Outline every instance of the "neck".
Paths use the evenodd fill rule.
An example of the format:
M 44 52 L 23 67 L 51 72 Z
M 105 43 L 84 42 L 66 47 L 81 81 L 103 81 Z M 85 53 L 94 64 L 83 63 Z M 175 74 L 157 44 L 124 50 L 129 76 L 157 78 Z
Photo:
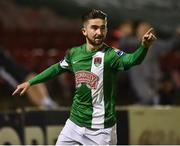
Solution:
M 99 45 L 93 45 L 87 42 L 87 50 L 90 51 L 95 51 L 100 49 L 103 45 L 103 43 Z

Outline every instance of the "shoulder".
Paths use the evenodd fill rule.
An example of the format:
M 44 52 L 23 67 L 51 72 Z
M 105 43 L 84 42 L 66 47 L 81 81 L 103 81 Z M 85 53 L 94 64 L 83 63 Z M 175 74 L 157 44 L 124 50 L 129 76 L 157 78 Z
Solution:
M 125 54 L 125 52 L 119 49 L 115 48 L 113 48 L 113 50 L 116 55 L 120 57 L 121 56 Z
M 125 54 L 125 52 L 117 48 L 108 46 L 108 45 L 106 45 L 107 47 L 106 48 L 109 53 L 114 56 L 119 56 L 119 57 Z
M 78 51 L 82 50 L 82 49 L 85 45 L 86 44 L 81 44 L 83 45 L 75 46 L 71 48 L 70 49 L 71 52 Z
M 72 55 L 76 55 L 80 53 L 81 53 L 83 46 L 84 48 L 84 43 L 83 45 L 77 46 L 71 47 L 73 48 L 68 49 L 66 54 L 69 54 L 71 56 Z

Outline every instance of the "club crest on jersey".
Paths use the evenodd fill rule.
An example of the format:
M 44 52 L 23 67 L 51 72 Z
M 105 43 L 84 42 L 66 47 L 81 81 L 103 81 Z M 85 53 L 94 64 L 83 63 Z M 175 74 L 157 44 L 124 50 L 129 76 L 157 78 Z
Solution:
M 97 68 L 98 67 L 101 65 L 102 59 L 101 57 L 95 57 L 94 60 L 94 64 Z
M 81 83 L 85 83 L 86 84 L 88 88 L 92 89 L 96 89 L 98 84 L 99 77 L 95 74 L 91 72 L 87 71 L 79 71 L 75 73 L 76 87 L 80 87 L 81 85 Z

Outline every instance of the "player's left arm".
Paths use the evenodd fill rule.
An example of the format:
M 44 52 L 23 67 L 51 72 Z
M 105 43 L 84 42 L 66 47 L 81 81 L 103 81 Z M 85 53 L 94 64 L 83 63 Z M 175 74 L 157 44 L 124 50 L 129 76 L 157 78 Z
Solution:
M 125 53 L 125 54 L 121 56 L 121 60 L 124 67 L 124 69 L 128 69 L 132 66 L 140 64 L 144 59 L 147 53 L 148 49 L 156 39 L 155 35 L 153 33 L 153 28 L 150 28 L 144 35 L 142 39 L 140 47 L 134 52 L 132 53 Z

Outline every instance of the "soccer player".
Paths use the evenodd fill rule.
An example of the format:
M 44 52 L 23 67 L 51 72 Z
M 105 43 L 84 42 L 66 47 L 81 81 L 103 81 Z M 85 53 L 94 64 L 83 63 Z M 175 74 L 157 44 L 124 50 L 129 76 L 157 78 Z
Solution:
M 107 15 L 102 11 L 94 9 L 83 15 L 82 19 L 83 23 L 82 32 L 86 39 L 86 43 L 80 46 L 71 48 L 62 61 L 53 65 L 44 71 L 28 81 L 18 85 L 16 90 L 14 91 L 13 95 L 17 93 L 21 95 L 25 93 L 29 87 L 35 84 L 49 80 L 68 70 L 72 71 L 75 75 L 76 87 L 75 95 L 74 96 L 69 119 L 67 120 L 65 125 L 58 138 L 56 145 L 65 145 L 69 144 L 72 145 L 76 144 L 91 145 L 97 145 L 116 144 L 116 119 L 115 114 L 116 78 L 116 74 L 120 71 L 126 70 L 133 66 L 141 63 L 145 56 L 147 52 L 149 47 L 153 42 L 156 38 L 153 33 L 152 34 L 153 29 L 148 30 L 142 39 L 140 46 L 134 53 L 130 54 L 125 53 L 120 50 L 113 48 L 104 43 L 106 37 L 107 31 Z
M 7 52 L 2 48 L 0 48 L 0 77 L 4 79 L 11 87 L 16 88 L 17 85 L 23 81 L 29 80 L 31 78 L 35 76 L 35 73 L 30 72 L 15 62 Z M 39 108 L 52 109 L 59 107 L 58 106 L 58 104 L 56 103 L 51 99 L 46 87 L 44 84 L 38 84 L 26 92 L 30 101 L 31 101 L 33 105 Z

